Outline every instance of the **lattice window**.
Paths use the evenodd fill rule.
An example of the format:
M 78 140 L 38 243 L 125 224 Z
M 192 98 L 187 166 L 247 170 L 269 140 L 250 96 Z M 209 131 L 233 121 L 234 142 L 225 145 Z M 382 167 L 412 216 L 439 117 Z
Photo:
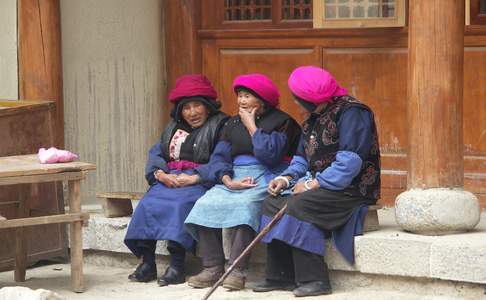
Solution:
M 469 25 L 485 25 L 486 23 L 486 0 L 466 0 L 466 24 Z
M 314 27 L 320 28 L 323 27 L 337 28 L 354 27 L 399 27 L 405 25 L 405 0 L 314 0 Z
M 262 20 L 272 20 L 272 5 L 271 0 L 225 0 L 224 5 L 225 13 L 224 17 L 225 21 L 239 21 Z
M 312 19 L 312 0 L 281 0 L 282 12 L 282 19 L 287 20 L 305 20 Z
M 332 19 L 340 18 L 338 19 L 351 18 L 385 18 L 394 17 L 396 12 L 395 10 L 396 4 L 396 0 L 325 0 L 325 18 Z
M 486 14 L 486 1 L 484 0 L 480 0 L 479 3 L 479 14 Z

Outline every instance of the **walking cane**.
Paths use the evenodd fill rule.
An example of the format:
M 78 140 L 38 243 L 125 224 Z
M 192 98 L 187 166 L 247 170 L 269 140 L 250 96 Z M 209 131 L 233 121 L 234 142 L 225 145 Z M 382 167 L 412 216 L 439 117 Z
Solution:
M 254 239 L 236 259 L 233 263 L 221 277 L 211 288 L 201 300 L 207 300 L 218 287 L 227 277 L 231 273 L 235 267 L 254 247 L 263 237 L 279 220 L 284 214 L 287 207 L 286 203 L 277 213 L 273 218 L 262 230 Z

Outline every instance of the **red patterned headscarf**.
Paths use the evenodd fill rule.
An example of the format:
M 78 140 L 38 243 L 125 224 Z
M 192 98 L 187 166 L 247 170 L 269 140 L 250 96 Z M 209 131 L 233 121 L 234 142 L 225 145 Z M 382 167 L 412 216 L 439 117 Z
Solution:
M 179 77 L 176 81 L 175 87 L 171 91 L 169 95 L 169 101 L 173 103 L 177 102 L 183 98 L 194 97 L 198 96 L 214 100 L 217 98 L 217 92 L 213 87 L 211 83 L 204 75 L 198 74 L 191 75 L 186 75 Z

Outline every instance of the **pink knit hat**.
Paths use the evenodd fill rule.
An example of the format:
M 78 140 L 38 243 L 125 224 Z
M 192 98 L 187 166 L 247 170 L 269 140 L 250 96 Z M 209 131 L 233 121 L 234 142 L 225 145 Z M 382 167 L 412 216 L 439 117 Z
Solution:
M 331 102 L 333 97 L 347 95 L 348 93 L 346 89 L 340 87 L 333 76 L 327 71 L 321 68 L 313 66 L 303 66 L 295 69 L 291 74 L 288 80 L 288 85 L 293 94 L 305 101 L 318 105 L 319 105 L 325 102 Z
M 279 97 L 280 95 L 278 89 L 271 79 L 264 75 L 255 73 L 253 74 L 241 75 L 235 78 L 232 87 L 236 94 L 237 92 L 237 88 L 242 87 L 250 90 L 257 94 L 258 97 L 262 100 L 266 102 L 273 107 L 277 107 L 279 104 Z

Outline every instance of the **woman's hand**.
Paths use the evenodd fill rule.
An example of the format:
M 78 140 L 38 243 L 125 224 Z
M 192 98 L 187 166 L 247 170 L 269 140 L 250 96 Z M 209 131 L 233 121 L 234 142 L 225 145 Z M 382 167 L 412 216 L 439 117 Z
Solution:
M 252 177 L 246 177 L 242 179 L 238 180 L 232 180 L 230 176 L 226 175 L 222 177 L 223 184 L 230 189 L 235 190 L 239 190 L 251 188 L 257 186 L 257 185 Z
M 269 184 L 267 190 L 272 196 L 276 196 L 280 194 L 287 186 L 287 182 L 286 182 L 282 179 L 273 179 Z
M 177 175 L 176 180 L 178 184 L 177 186 L 180 187 L 188 186 L 196 184 L 199 180 L 200 179 L 199 175 L 195 174 L 193 175 L 189 175 L 184 173 L 180 173 L 182 174 Z
M 154 173 L 155 178 L 160 182 L 167 186 L 167 187 L 172 188 L 178 187 L 178 183 L 176 179 L 177 177 L 177 175 L 173 174 L 166 174 L 164 171 L 160 170 L 159 170 Z
M 245 109 L 240 108 L 239 110 L 239 114 L 241 121 L 245 127 L 246 127 L 249 132 L 251 136 L 256 132 L 257 128 L 255 122 L 255 120 L 257 108 L 256 107 L 251 109 L 251 111 L 249 111 Z
M 311 190 L 312 190 L 316 189 L 320 187 L 319 182 L 315 179 L 313 179 L 308 182 L 307 186 L 311 188 L 310 189 L 306 188 L 304 180 L 297 183 L 294 187 L 293 194 L 297 194 Z

